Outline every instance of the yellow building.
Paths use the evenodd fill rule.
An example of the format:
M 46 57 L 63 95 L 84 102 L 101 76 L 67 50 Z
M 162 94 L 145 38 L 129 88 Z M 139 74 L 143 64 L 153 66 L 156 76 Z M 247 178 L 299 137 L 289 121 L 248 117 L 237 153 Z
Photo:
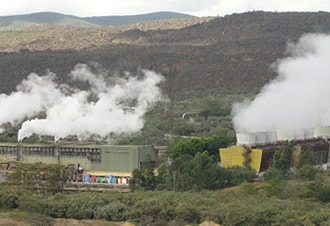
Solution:
M 248 147 L 244 146 L 230 146 L 232 147 L 225 148 L 221 148 L 219 149 L 221 162 L 224 166 L 225 168 L 235 166 L 250 166 L 258 172 L 260 171 L 260 167 L 262 158 L 262 149 L 252 149 Z
M 250 166 L 258 172 L 267 170 L 273 163 L 273 157 L 274 153 L 278 150 L 282 150 L 284 142 L 281 143 L 277 142 L 278 143 L 265 144 L 257 146 L 231 146 L 227 148 L 219 148 L 220 156 L 220 160 L 224 167 L 239 166 Z M 315 165 L 322 165 L 327 163 L 330 159 L 329 150 L 330 150 L 328 141 L 321 139 L 314 139 L 310 140 L 301 140 L 295 141 L 296 144 L 293 149 L 291 155 L 292 155 L 291 164 L 292 167 L 298 167 L 300 163 L 300 157 L 302 152 L 309 150 L 313 152 L 315 159 Z

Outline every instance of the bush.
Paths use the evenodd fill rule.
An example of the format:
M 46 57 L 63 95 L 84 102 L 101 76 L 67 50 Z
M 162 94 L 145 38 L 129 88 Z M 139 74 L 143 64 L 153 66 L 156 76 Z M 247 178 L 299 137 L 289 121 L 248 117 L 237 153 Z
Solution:
M 13 191 L 8 188 L 10 190 L 5 190 L 7 188 L 5 188 L 2 190 L 0 190 L 0 208 L 7 208 L 11 209 L 16 208 L 19 206 L 18 203 L 19 198 L 21 194 L 17 191 Z
M 317 174 L 321 172 L 320 170 L 313 166 L 309 165 L 303 165 L 303 166 L 297 169 L 296 176 L 297 178 L 307 180 L 314 180 L 316 178 Z
M 268 197 L 274 196 L 278 197 L 283 193 L 285 186 L 285 181 L 277 178 L 273 179 L 268 181 L 266 187 L 265 185 L 265 190 L 267 194 Z
M 117 201 L 118 202 L 113 202 L 103 206 L 99 206 L 94 212 L 94 218 L 99 219 L 105 219 L 109 221 L 125 221 L 127 218 L 126 213 L 127 215 L 127 207 L 126 205 L 122 203 Z
M 175 210 L 176 218 L 174 219 L 179 220 L 181 220 L 185 222 L 195 223 L 199 224 L 201 220 L 201 213 L 197 207 L 195 206 L 191 206 L 187 205 L 187 206 L 182 207 Z
M 252 182 L 255 177 L 256 177 L 256 173 L 255 170 L 250 167 L 246 167 L 235 166 L 228 168 L 225 170 L 227 182 L 226 185 L 227 187 L 231 186 L 235 186 L 240 184 L 244 182 Z
M 273 166 L 276 168 L 281 170 L 285 173 L 289 170 L 291 165 L 292 159 L 292 153 L 294 149 L 294 143 L 292 140 L 291 142 L 287 142 L 283 144 L 280 150 L 275 151 L 274 155 L 273 156 Z
M 308 212 L 304 218 L 305 218 L 305 221 L 309 221 L 311 224 L 309 225 L 329 225 L 330 221 L 330 216 L 328 211 L 320 211 L 310 210 L 312 211 Z
M 16 209 L 16 210 L 10 212 L 9 215 L 12 219 L 19 220 L 25 220 L 27 217 L 27 213 L 23 211 L 20 211 Z
M 24 194 L 19 197 L 18 203 L 19 207 L 17 207 L 21 210 L 36 213 L 45 213 L 46 209 L 48 208 L 48 204 L 46 198 L 40 195 L 34 195 Z
M 318 194 L 318 199 L 323 202 L 330 202 L 330 184 L 327 184 L 323 185 L 320 189 L 320 190 Z
M 69 204 L 68 199 L 65 195 L 61 194 L 57 193 L 59 194 L 56 194 L 47 198 L 48 207 L 46 210 L 47 214 L 52 217 L 59 218 L 65 218 L 66 216 L 66 212 L 68 208 Z
M 259 189 L 256 185 L 257 184 L 247 182 L 243 182 L 242 185 L 244 192 L 248 195 L 253 195 L 257 194 Z
M 315 156 L 314 152 L 310 149 L 306 149 L 308 150 L 303 150 L 300 155 L 299 166 L 301 167 L 305 165 L 309 165 L 311 166 L 315 164 L 316 160 L 315 161 Z
M 274 167 L 270 167 L 270 169 L 269 167 L 265 173 L 264 173 L 262 177 L 265 181 L 269 181 L 275 179 L 283 179 L 284 175 L 283 176 L 283 171 Z

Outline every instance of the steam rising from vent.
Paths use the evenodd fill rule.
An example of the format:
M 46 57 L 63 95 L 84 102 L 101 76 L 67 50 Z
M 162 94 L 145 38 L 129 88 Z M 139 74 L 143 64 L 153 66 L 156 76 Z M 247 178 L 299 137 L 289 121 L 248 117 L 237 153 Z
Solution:
M 243 132 L 278 131 L 278 130 L 289 131 L 298 130 L 302 128 L 311 128 L 324 125 L 330 125 L 330 35 L 310 34 L 302 37 L 297 44 L 289 44 L 288 49 L 290 56 L 277 62 L 278 77 L 264 87 L 254 100 L 234 104 L 232 112 L 233 116 L 233 121 L 236 131 Z
M 75 88 L 71 86 L 57 84 L 55 74 L 49 73 L 43 77 L 36 74 L 30 74 L 17 88 L 17 90 L 9 95 L 1 94 L 0 99 L 1 112 L 0 113 L 0 126 L 8 122 L 14 125 L 28 117 L 30 120 L 24 121 L 21 128 L 18 133 L 18 141 L 22 141 L 25 138 L 33 134 L 54 136 L 56 140 L 71 135 L 76 135 L 79 139 L 83 139 L 93 135 L 105 137 L 111 134 L 118 134 L 135 132 L 143 128 L 143 117 L 147 110 L 156 102 L 162 99 L 161 89 L 156 85 L 163 81 L 163 76 L 150 71 L 143 71 L 143 76 L 137 77 L 127 74 L 126 78 L 112 77 L 106 77 L 103 73 L 99 74 L 93 73 L 87 65 L 78 64 L 69 76 L 74 80 L 88 84 L 90 88 L 86 90 Z M 41 112 L 45 112 L 46 117 L 37 117 Z

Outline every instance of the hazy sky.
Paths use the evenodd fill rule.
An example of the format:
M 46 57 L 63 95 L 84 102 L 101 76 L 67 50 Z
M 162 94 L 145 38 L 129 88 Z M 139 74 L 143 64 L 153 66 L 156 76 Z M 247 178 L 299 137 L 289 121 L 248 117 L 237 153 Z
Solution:
M 172 11 L 186 13 L 198 16 L 222 16 L 228 14 L 257 10 L 270 11 L 330 11 L 330 0 L 241 0 L 157 0 L 82 0 L 5 0 L 1 2 L 0 12 L 0 16 L 31 13 L 33 12 L 50 11 L 79 16 L 91 16 L 114 15 L 125 15 L 140 14 L 159 11 Z

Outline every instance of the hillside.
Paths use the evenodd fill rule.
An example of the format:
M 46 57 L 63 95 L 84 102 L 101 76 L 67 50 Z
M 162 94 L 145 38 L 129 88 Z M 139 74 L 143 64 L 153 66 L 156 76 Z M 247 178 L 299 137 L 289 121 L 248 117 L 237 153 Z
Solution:
M 322 12 L 292 12 L 284 13 L 262 12 L 250 12 L 214 18 L 197 18 L 175 20 L 177 24 L 169 23 L 169 29 L 164 29 L 164 21 L 155 24 L 151 21 L 143 25 L 135 25 L 128 28 L 120 26 L 116 30 L 88 28 L 67 28 L 52 26 L 38 26 L 22 32 L 9 32 L 4 35 L 0 33 L 0 76 L 2 81 L 0 88 L 0 93 L 10 93 L 21 80 L 31 72 L 42 74 L 48 69 L 54 72 L 63 80 L 77 63 L 88 63 L 95 62 L 111 72 L 122 71 L 135 71 L 141 68 L 149 69 L 161 73 L 166 77 L 166 81 L 163 85 L 164 91 L 171 100 L 171 106 L 166 106 L 166 114 L 163 108 L 153 113 L 155 118 L 164 120 L 157 120 L 157 133 L 161 130 L 166 132 L 175 130 L 178 134 L 187 135 L 233 134 L 230 118 L 231 104 L 248 96 L 253 96 L 269 81 L 277 75 L 269 66 L 284 55 L 288 41 L 297 41 L 304 33 L 328 33 L 330 29 L 330 13 Z M 198 119 L 198 123 L 192 125 L 187 122 L 180 121 L 183 112 L 203 112 L 207 115 Z
M 0 30 L 19 30 L 31 26 L 35 25 L 48 24 L 66 26 L 64 25 L 73 26 L 88 27 L 95 26 L 94 24 L 84 20 L 78 17 L 56 13 L 48 12 L 42 12 L 36 13 L 21 15 L 5 16 L 0 16 Z
M 326 33 L 330 31 L 330 14 L 325 12 L 313 13 L 290 13 L 250 12 L 249 13 L 237 14 L 216 18 L 201 18 L 188 21 L 175 20 L 175 29 L 173 23 L 169 25 L 170 29 L 155 29 L 166 26 L 161 22 L 149 22 L 143 25 L 137 24 L 133 26 L 107 30 L 88 28 L 59 27 L 50 25 L 33 27 L 30 29 L 19 32 L 0 33 L 1 68 L 0 75 L 5 80 L 10 78 L 11 82 L 5 86 L 0 87 L 0 92 L 10 92 L 15 86 L 16 77 L 25 76 L 32 71 L 41 72 L 49 68 L 60 74 L 65 74 L 78 62 L 98 61 L 103 67 L 113 70 L 130 70 L 139 67 L 156 70 L 168 76 L 175 76 L 175 90 L 200 92 L 205 89 L 231 91 L 254 92 L 258 90 L 276 74 L 268 69 L 270 64 L 283 56 L 288 41 L 295 41 L 305 33 L 316 32 Z M 9 70 L 12 61 L 23 66 Z M 153 30 L 147 30 L 148 26 Z
M 0 31 L 20 30 L 31 26 L 48 24 L 60 26 L 87 27 L 112 26 L 125 25 L 134 24 L 142 22 L 149 21 L 171 19 L 188 19 L 195 17 L 187 14 L 171 12 L 157 12 L 145 14 L 138 15 L 116 16 L 106 16 L 84 17 L 80 17 L 51 12 L 40 12 L 38 13 L 34 13 L 21 15 L 5 16 L 0 16 Z
M 171 12 L 153 12 L 155 13 L 150 13 L 138 15 L 124 16 L 104 16 L 86 17 L 81 19 L 85 19 L 84 20 L 97 25 L 106 26 L 111 26 L 126 25 L 139 23 L 147 21 L 163 20 L 170 19 L 188 19 L 195 18 L 194 16 L 186 14 Z

